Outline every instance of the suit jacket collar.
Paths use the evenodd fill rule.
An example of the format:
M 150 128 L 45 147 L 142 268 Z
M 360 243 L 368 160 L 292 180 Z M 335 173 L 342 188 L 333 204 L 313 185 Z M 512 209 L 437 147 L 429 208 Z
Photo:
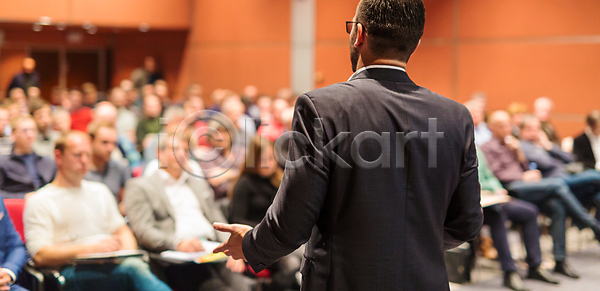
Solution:
M 371 79 L 392 81 L 397 82 L 410 83 L 414 84 L 404 69 L 399 67 L 374 65 L 365 67 L 358 70 L 352 75 L 348 81 L 359 79 L 364 79 L 366 78 Z

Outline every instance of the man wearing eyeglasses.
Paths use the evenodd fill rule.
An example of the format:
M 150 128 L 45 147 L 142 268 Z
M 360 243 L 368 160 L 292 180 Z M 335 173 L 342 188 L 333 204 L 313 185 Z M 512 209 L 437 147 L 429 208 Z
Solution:
M 472 118 L 465 107 L 415 84 L 406 73 L 406 64 L 420 41 L 425 23 L 425 9 L 421 0 L 364 0 L 359 3 L 354 20 L 346 23 L 346 29 L 350 36 L 350 52 L 353 74 L 347 82 L 312 91 L 300 96 L 296 103 L 292 130 L 304 137 L 290 140 L 290 161 L 278 192 L 264 219 L 254 228 L 242 225 L 214 224 L 215 229 L 232 233 L 230 238 L 214 252 L 222 251 L 234 258 L 244 258 L 257 273 L 306 242 L 306 249 L 301 269 L 303 290 L 450 290 L 444 260 L 444 251 L 474 238 L 479 232 L 483 221 Z
M 33 145 L 36 139 L 38 133 L 35 121 L 31 116 L 23 116 L 13 120 L 11 125 L 12 131 L 13 147 L 12 152 L 8 155 L 0 156 L 0 194 L 5 198 L 14 198 L 23 199 L 27 193 L 35 191 L 53 180 L 56 173 L 56 167 L 54 161 L 49 158 L 37 155 L 33 150 Z

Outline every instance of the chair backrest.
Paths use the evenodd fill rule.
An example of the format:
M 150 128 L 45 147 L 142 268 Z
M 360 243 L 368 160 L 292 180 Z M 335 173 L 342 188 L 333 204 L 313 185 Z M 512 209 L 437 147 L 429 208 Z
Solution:
M 4 201 L 8 214 L 10 218 L 13 223 L 16 230 L 19 234 L 25 243 L 24 231 L 23 220 L 23 212 L 25 204 L 25 199 L 5 199 Z

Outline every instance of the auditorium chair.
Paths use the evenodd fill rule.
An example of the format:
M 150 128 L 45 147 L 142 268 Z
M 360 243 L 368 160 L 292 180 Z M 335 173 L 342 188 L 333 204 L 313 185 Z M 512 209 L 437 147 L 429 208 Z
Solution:
M 35 262 L 32 259 L 28 259 L 28 261 L 24 267 L 18 279 L 18 284 L 32 291 L 62 291 L 65 280 L 63 276 L 56 270 L 45 268 L 39 268 L 35 266 Z M 9 216 L 14 225 L 16 230 L 25 243 L 23 220 L 23 213 L 25 202 L 23 199 L 5 199 L 4 201 Z

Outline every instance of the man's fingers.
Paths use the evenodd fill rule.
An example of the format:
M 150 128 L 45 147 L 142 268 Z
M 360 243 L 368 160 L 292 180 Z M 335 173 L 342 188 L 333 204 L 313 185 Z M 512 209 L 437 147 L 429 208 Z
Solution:
M 229 224 L 219 223 L 213 223 L 213 225 L 214 229 L 218 231 L 225 232 L 233 233 L 234 231 L 233 226 Z
M 228 245 L 227 247 L 228 241 L 227 241 L 221 244 L 213 250 L 213 253 L 217 253 L 224 252 L 227 250 L 228 250 Z

